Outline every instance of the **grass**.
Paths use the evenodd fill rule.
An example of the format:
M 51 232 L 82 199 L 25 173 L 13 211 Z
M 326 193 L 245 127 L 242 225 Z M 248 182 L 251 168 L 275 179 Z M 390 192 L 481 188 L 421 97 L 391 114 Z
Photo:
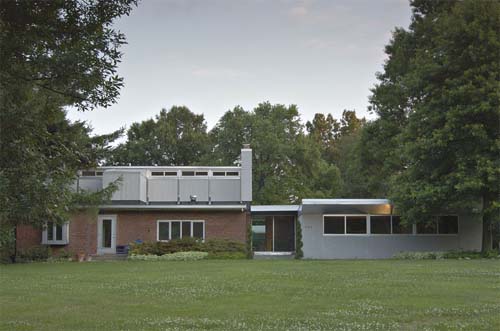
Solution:
M 290 261 L 248 260 L 226 261 L 210 260 L 190 262 L 147 262 L 139 261 L 72 263 L 38 263 L 0 266 L 0 330 L 289 330 L 500 330 L 500 260 L 469 260 L 409 261 L 386 260 L 370 261 Z

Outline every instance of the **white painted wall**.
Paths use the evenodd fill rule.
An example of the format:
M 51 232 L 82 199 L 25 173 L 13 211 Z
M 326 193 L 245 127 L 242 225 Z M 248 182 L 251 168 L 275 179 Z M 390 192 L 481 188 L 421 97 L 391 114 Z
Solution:
M 385 235 L 323 235 L 323 214 L 302 214 L 299 218 L 302 229 L 302 234 L 304 258 L 323 259 L 361 259 L 390 258 L 397 253 L 403 251 L 436 251 L 459 250 L 480 250 L 482 239 L 482 224 L 478 216 L 464 215 L 459 215 L 459 233 L 455 235 L 401 235 L 397 234 Z

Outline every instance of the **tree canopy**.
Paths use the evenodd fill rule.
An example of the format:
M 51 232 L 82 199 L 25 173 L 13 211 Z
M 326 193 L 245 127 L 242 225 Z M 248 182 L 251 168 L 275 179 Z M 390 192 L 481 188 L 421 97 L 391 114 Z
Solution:
M 27 223 L 40 226 L 49 220 L 60 222 L 66 221 L 72 208 L 89 200 L 91 194 L 86 197 L 72 193 L 71 186 L 76 177 L 77 170 L 94 166 L 109 152 L 109 143 L 122 133 L 118 131 L 108 135 L 90 137 L 91 130 L 87 124 L 80 122 L 71 123 L 66 117 L 66 111 L 70 106 L 83 111 L 107 106 L 115 102 L 123 82 L 116 74 L 116 69 L 121 57 L 119 47 L 125 43 L 125 36 L 110 26 L 115 19 L 129 13 L 136 1 L 130 0 L 96 2 L 66 1 L 2 1 L 0 8 L 0 191 L 0 225 Z M 110 194 L 103 191 L 103 197 Z

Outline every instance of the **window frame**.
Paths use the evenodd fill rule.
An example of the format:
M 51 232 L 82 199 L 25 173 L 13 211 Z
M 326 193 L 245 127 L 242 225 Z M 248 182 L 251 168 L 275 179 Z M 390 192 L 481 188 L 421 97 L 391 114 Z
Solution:
M 69 243 L 69 222 L 66 222 L 62 224 L 58 224 L 54 222 L 46 222 L 42 231 L 42 244 L 45 245 L 68 245 Z M 52 227 L 53 239 L 51 240 L 48 239 L 48 223 L 53 223 Z M 62 235 L 62 239 L 61 240 L 57 240 L 57 227 L 60 226 L 61 228 Z
M 180 239 L 184 238 L 183 234 L 182 225 L 183 222 L 189 222 L 191 223 L 190 228 L 190 233 L 189 237 L 193 238 L 194 228 L 193 223 L 202 223 L 203 227 L 203 236 L 201 239 L 204 243 L 206 234 L 205 220 L 157 220 L 156 235 L 156 241 L 159 242 L 168 242 L 173 239 L 172 238 L 172 222 L 180 222 L 180 235 L 179 239 Z M 160 228 L 160 223 L 168 223 L 169 235 L 169 239 L 167 240 L 160 240 L 159 235 L 160 235 L 159 226 Z M 200 239 L 201 238 L 194 238 L 196 239 Z
M 366 236 L 370 235 L 369 230 L 370 229 L 369 222 L 369 214 L 323 214 L 322 221 L 322 230 L 323 236 Z M 343 217 L 344 219 L 344 232 L 342 235 L 341 233 L 335 234 L 325 233 L 325 217 Z M 366 232 L 364 233 L 347 233 L 347 217 L 349 217 L 352 216 L 365 217 L 366 225 Z

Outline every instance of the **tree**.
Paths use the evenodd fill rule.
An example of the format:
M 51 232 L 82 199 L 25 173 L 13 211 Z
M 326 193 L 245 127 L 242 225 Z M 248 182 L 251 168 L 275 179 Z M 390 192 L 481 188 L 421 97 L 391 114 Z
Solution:
M 300 120 L 298 110 L 295 105 L 286 106 L 278 104 L 273 105 L 268 102 L 260 103 L 251 113 L 238 106 L 226 113 L 210 133 L 213 148 L 207 158 L 213 164 L 225 165 L 230 164 L 237 158 L 244 143 L 249 143 L 253 150 L 253 201 L 258 204 L 271 203 L 290 203 L 299 201 L 303 197 L 314 197 L 318 198 L 330 196 L 340 188 L 338 170 L 334 165 L 330 165 L 321 158 L 321 149 L 319 145 L 304 135 L 304 128 Z
M 73 208 L 99 197 L 71 192 L 71 187 L 78 169 L 95 166 L 109 148 L 108 144 L 121 133 L 91 138 L 89 127 L 82 122 L 71 123 L 66 118 L 65 108 L 71 106 L 81 110 L 90 110 L 99 107 L 105 107 L 115 102 L 123 82 L 116 74 L 116 69 L 121 57 L 119 47 L 125 43 L 125 36 L 111 27 L 114 20 L 123 15 L 127 15 L 136 1 L 130 0 L 93 2 L 61 1 L 2 1 L 0 5 L 0 172 L 0 220 L 2 226 L 29 224 L 41 227 L 48 220 L 64 222 Z M 109 194 L 109 190 L 105 190 L 101 198 Z
M 484 233 L 483 240 L 483 250 L 491 248 L 491 223 L 498 221 L 500 186 L 500 104 L 499 93 L 500 63 L 497 58 L 500 53 L 500 3 L 492 1 L 440 1 L 416 0 L 411 2 L 413 9 L 412 22 L 408 31 L 400 29 L 396 30 L 390 45 L 386 48 L 389 58 L 384 67 L 385 73 L 378 76 L 381 82 L 373 91 L 372 104 L 380 117 L 378 127 L 385 134 L 392 132 L 392 137 L 384 149 L 385 155 L 400 156 L 400 164 L 394 168 L 390 191 L 390 196 L 403 216 L 410 221 L 426 219 L 434 214 L 451 210 L 461 210 L 478 213 L 482 216 Z
M 178 166 L 193 165 L 199 163 L 201 158 L 206 154 L 209 148 L 206 123 L 202 114 L 198 115 L 190 111 L 187 107 L 181 106 L 174 106 L 169 111 L 162 109 L 159 115 L 152 119 L 147 120 L 140 123 L 133 123 L 127 132 L 128 140 L 123 144 L 117 147 L 107 164 L 116 165 L 148 165 L 169 166 L 174 165 Z

